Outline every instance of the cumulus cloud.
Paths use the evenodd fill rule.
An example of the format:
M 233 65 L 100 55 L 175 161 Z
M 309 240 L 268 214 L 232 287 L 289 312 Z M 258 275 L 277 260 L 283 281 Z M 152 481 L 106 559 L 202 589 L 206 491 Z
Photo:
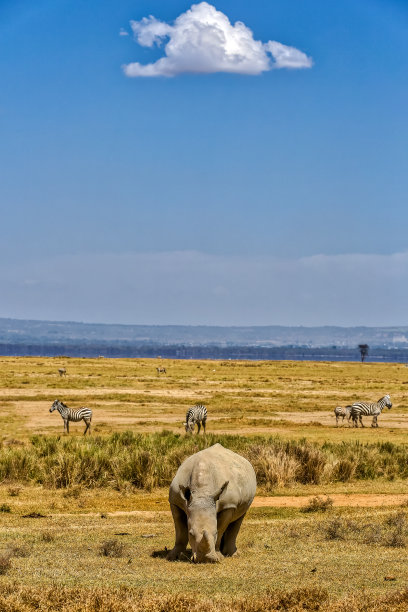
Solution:
M 274 68 L 288 68 L 292 69 L 309 68 L 313 65 L 312 59 L 296 48 L 274 41 L 263 42 L 254 39 L 252 31 L 243 23 L 238 21 L 233 26 L 227 16 L 206 2 L 200 2 L 178 16 L 172 25 L 158 20 L 152 16 L 146 17 L 139 21 L 131 21 L 130 24 L 136 40 L 143 47 L 163 46 L 164 56 L 151 64 L 129 63 L 122 68 L 128 77 L 151 77 L 162 76 L 171 77 L 183 73 L 213 73 L 220 72 L 256 75 Z
M 219 256 L 196 252 L 176 252 L 101 254 L 53 257 L 47 260 L 28 261 L 21 265 L 0 262 L 0 285 L 2 293 L 0 316 L 6 317 L 122 323 L 234 325 L 367 325 L 405 325 L 408 299 L 408 253 L 388 255 L 322 255 L 293 259 L 266 257 Z

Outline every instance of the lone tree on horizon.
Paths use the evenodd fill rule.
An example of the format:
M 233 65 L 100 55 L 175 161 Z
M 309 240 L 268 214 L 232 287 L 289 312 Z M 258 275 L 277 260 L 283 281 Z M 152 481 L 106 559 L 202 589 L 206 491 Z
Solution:
M 359 344 L 358 347 L 360 351 L 361 357 L 361 362 L 364 362 L 366 357 L 368 353 L 369 345 L 365 344 Z

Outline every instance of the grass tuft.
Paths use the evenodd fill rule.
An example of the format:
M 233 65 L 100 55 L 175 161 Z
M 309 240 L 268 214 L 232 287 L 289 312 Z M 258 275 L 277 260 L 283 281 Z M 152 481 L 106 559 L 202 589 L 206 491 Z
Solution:
M 5 574 L 9 571 L 12 565 L 11 560 L 12 555 L 10 551 L 6 551 L 8 552 L 2 553 L 0 555 L 0 575 L 4 575 Z
M 100 547 L 99 551 L 101 556 L 119 558 L 125 556 L 125 545 L 121 542 L 115 539 L 111 539 L 103 542 Z
M 329 497 L 324 498 L 319 496 L 314 496 L 316 497 L 311 498 L 308 503 L 305 507 L 301 509 L 301 512 L 308 513 L 321 512 L 325 512 L 331 509 L 333 505 L 333 500 Z

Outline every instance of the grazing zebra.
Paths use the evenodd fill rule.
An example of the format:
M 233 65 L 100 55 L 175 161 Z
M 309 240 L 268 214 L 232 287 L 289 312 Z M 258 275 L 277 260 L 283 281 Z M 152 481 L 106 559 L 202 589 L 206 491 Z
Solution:
M 207 410 L 205 406 L 201 404 L 197 404 L 187 410 L 186 416 L 186 420 L 183 424 L 187 433 L 194 433 L 195 424 L 197 423 L 198 429 L 197 434 L 200 434 L 201 424 L 203 425 L 204 435 L 205 433 L 206 424 L 207 416 Z
M 378 417 L 386 406 L 389 410 L 392 406 L 390 398 L 388 394 L 383 397 L 376 403 L 368 403 L 360 402 L 354 403 L 351 407 L 351 417 L 353 420 L 353 426 L 358 428 L 358 420 L 362 426 L 360 427 L 364 427 L 362 420 L 362 416 L 373 416 L 371 427 L 378 427 Z
M 58 372 L 59 372 L 60 377 L 65 376 L 66 376 L 66 369 L 64 368 L 59 368 Z
M 340 418 L 342 418 L 342 422 L 344 425 L 344 418 L 347 417 L 349 422 L 350 421 L 351 415 L 351 406 L 349 405 L 345 407 L 342 407 L 339 406 L 334 409 L 334 413 L 336 418 L 336 426 L 338 426 L 339 417 Z
M 92 410 L 86 407 L 82 407 L 78 410 L 74 410 L 70 408 L 65 404 L 59 400 L 55 400 L 52 405 L 49 411 L 51 414 L 54 410 L 58 410 L 64 422 L 64 430 L 66 429 L 67 433 L 69 433 L 69 421 L 76 422 L 84 420 L 86 427 L 84 432 L 84 436 L 88 430 L 90 435 L 90 428 L 92 416 Z
M 166 368 L 162 367 L 157 367 L 156 369 L 158 374 L 162 373 L 166 373 Z

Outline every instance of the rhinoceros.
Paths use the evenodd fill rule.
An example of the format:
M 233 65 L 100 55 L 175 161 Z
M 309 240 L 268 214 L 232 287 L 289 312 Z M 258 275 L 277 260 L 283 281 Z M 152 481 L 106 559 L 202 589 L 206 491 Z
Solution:
M 167 555 L 167 560 L 175 560 L 185 553 L 189 541 L 192 551 L 192 561 L 197 562 L 218 562 L 225 556 L 232 556 L 237 552 L 236 539 L 244 517 L 252 502 L 256 491 L 256 477 L 253 467 L 246 459 L 217 443 L 187 458 L 179 468 L 170 486 L 169 499 L 176 535 L 174 548 Z

